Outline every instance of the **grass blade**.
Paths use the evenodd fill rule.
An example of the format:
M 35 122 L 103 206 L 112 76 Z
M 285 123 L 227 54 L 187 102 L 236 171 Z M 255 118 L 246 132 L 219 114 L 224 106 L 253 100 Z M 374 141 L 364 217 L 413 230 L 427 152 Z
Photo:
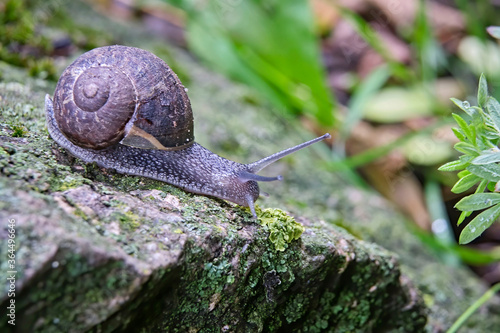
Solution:
M 472 304 L 467 309 L 453 324 L 447 331 L 447 333 L 453 333 L 457 332 L 460 327 L 465 323 L 467 319 L 485 303 L 491 298 L 495 296 L 500 290 L 500 283 L 497 283 L 489 289 L 476 301 Z

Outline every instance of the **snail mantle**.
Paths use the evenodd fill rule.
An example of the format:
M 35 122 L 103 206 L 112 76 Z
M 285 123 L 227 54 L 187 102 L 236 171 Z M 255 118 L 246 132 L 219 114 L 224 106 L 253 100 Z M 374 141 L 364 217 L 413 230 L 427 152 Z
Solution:
M 95 162 L 100 166 L 114 169 L 121 173 L 147 177 L 166 182 L 193 193 L 212 196 L 249 207 L 256 219 L 254 203 L 260 195 L 258 181 L 270 181 L 281 180 L 282 176 L 270 177 L 261 176 L 256 173 L 274 162 L 305 147 L 330 137 L 328 133 L 322 136 L 277 153 L 250 164 L 242 164 L 225 159 L 194 142 L 193 115 L 186 90 L 176 75 L 165 62 L 151 53 L 141 49 L 117 45 L 97 48 L 82 55 L 66 68 L 57 84 L 53 101 L 47 94 L 45 103 L 47 126 L 51 137 L 62 147 L 85 162 Z

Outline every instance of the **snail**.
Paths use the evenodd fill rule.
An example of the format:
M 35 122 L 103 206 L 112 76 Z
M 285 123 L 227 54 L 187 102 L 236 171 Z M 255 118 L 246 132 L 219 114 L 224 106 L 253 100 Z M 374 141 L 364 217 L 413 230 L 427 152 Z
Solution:
M 53 99 L 47 94 L 45 100 L 47 127 L 52 139 L 76 157 L 87 163 L 95 162 L 101 167 L 114 169 L 120 173 L 147 177 L 166 182 L 190 192 L 216 197 L 249 207 L 254 218 L 256 218 L 254 203 L 260 195 L 258 181 L 282 180 L 282 176 L 270 177 L 255 174 L 268 165 L 298 150 L 330 137 L 329 133 L 249 164 L 242 164 L 225 159 L 194 142 L 193 116 L 186 90 L 176 75 L 164 61 L 147 51 L 136 48 L 116 45 L 97 48 L 81 55 L 63 72 L 57 84 Z

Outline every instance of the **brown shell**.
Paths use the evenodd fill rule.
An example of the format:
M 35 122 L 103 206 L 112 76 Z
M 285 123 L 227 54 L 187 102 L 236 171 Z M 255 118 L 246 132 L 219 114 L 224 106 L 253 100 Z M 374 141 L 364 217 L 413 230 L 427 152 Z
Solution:
M 190 102 L 184 87 L 176 75 L 164 61 L 149 52 L 137 48 L 122 46 L 109 46 L 94 49 L 82 55 L 65 70 L 58 82 L 54 96 L 55 117 L 62 133 L 73 143 L 85 148 L 102 149 L 122 141 L 130 133 L 144 137 L 146 141 L 157 141 L 168 149 L 176 149 L 194 143 L 193 118 Z M 147 147 L 136 140 L 131 140 L 126 144 Z

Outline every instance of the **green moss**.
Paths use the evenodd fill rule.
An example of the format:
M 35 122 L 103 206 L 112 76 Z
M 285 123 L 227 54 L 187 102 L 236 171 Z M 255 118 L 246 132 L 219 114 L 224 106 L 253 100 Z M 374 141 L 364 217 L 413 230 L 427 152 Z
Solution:
M 80 208 L 76 208 L 74 212 L 72 213 L 76 216 L 88 221 L 89 219 L 89 218 Z
M 62 332 L 76 329 L 81 331 L 87 324 L 83 316 L 76 314 L 79 308 L 82 314 L 91 306 L 96 317 L 104 316 L 113 303 L 112 297 L 125 292 L 130 284 L 132 277 L 123 271 L 127 269 L 122 262 L 112 262 L 96 267 L 92 267 L 88 264 L 87 259 L 77 254 L 64 253 L 55 258 L 53 262 L 64 263 L 52 269 L 47 278 L 40 282 L 37 289 L 32 291 L 28 296 L 29 302 L 20 306 L 44 302 L 50 302 L 54 305 L 40 315 L 41 320 L 37 323 L 37 327 L 40 331 L 55 332 Z M 84 278 L 91 273 L 94 279 Z M 65 320 L 72 317 L 71 321 Z
M 56 177 L 52 178 L 50 183 L 51 185 L 51 190 L 54 191 L 66 191 L 66 190 L 78 187 L 84 184 L 90 184 L 89 180 L 82 177 L 79 175 L 69 174 L 65 176 L 67 177 L 62 178 Z
M 5 147 L 0 147 L 0 167 L 2 167 L 6 165 L 6 163 L 7 159 L 10 155 L 6 149 Z
M 139 216 L 130 211 L 124 212 L 126 213 L 117 212 L 114 214 L 114 218 L 118 221 L 122 229 L 123 229 L 128 232 L 135 231 L 141 225 Z
M 0 142 L 0 149 L 2 157 L 0 164 L 0 174 L 8 177 L 14 180 L 19 180 L 25 188 L 33 189 L 41 193 L 63 191 L 80 186 L 84 184 L 89 184 L 92 182 L 78 173 L 74 173 L 70 167 L 57 162 L 50 149 L 51 145 L 45 136 L 34 133 L 30 133 L 29 138 L 20 140 L 16 138 L 6 137 L 4 142 Z
M 52 50 L 52 45 L 49 38 L 38 32 L 40 28 L 39 24 L 43 24 L 47 19 L 39 14 L 49 9 L 41 7 L 50 5 L 51 1 L 40 2 L 34 1 L 7 0 L 2 11 L 0 13 L 0 45 L 4 46 L 0 51 L 0 60 L 19 66 L 28 68 L 30 74 L 45 78 L 55 79 L 55 68 L 52 61 L 48 56 Z M 52 10 L 61 7 L 52 2 L 55 8 L 49 8 Z M 38 59 L 42 56 L 47 56 L 46 58 Z
M 305 297 L 303 294 L 297 294 L 288 302 L 285 308 L 284 313 L 285 318 L 288 324 L 298 320 L 304 315 L 308 308 L 307 306 L 310 302 L 310 298 Z
M 300 238 L 305 229 L 302 224 L 296 222 L 294 218 L 288 215 L 282 210 L 275 208 L 269 208 L 263 210 L 257 209 L 257 214 L 260 222 L 269 232 L 269 239 L 273 244 L 276 250 L 283 251 L 287 248 L 289 243 Z
M 28 132 L 27 130 L 24 126 L 20 125 L 13 125 L 12 128 L 12 137 L 25 137 Z
M 56 69 L 53 62 L 51 58 L 45 58 L 41 59 L 31 59 L 27 62 L 28 72 L 30 76 L 37 77 L 46 78 L 54 80 L 56 79 Z

